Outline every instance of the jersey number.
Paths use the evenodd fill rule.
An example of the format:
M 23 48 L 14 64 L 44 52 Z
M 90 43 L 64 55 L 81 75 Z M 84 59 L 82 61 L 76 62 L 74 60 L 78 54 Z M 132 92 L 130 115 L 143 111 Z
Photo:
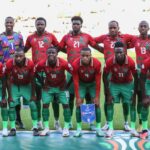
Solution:
M 80 44 L 79 41 L 74 41 L 74 48 L 79 48 Z
M 39 47 L 42 48 L 44 47 L 44 42 L 42 41 L 38 41 Z
M 123 77 L 125 75 L 122 73 L 118 73 L 119 77 Z
M 116 42 L 111 42 L 110 47 L 113 48 L 114 48 L 114 43 Z
M 141 47 L 141 54 L 146 54 L 146 48 L 145 47 Z

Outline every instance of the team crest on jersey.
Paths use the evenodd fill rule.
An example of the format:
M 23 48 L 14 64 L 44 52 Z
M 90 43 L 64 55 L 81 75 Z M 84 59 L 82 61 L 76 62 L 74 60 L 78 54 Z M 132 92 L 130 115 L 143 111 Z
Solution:
M 45 37 L 43 40 L 44 43 L 48 43 L 48 39 Z
M 84 45 L 85 43 L 83 37 L 80 37 L 80 38 L 79 42 Z
M 123 72 L 126 73 L 128 72 L 128 68 L 123 68 Z
M 38 39 L 34 38 L 34 42 L 38 41 L 36 40 Z
M 145 45 L 146 49 L 146 50 L 150 50 L 150 43 L 146 43 L 146 47 Z
M 94 74 L 94 70 L 90 70 L 89 72 L 90 74 Z
M 23 75 L 27 76 L 28 74 L 28 70 L 24 70 L 23 73 Z

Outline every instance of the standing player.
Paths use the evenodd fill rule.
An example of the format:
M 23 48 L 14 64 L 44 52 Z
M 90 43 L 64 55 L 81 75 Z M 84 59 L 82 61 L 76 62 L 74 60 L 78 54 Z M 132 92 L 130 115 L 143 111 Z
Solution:
M 142 67 L 144 60 L 145 60 L 150 57 L 150 38 L 148 34 L 149 29 L 149 25 L 147 21 L 141 21 L 139 24 L 138 30 L 139 30 L 140 35 L 136 37 L 135 41 L 132 42 L 133 47 L 135 47 L 136 57 L 136 61 L 138 74 L 138 78 L 140 78 L 141 67 Z M 138 90 L 137 95 L 138 97 L 137 110 L 139 118 L 139 122 L 140 126 L 139 125 L 138 131 L 141 132 L 141 123 L 142 125 L 141 117 L 142 101 L 142 95 L 140 85 L 138 85 Z M 136 106 L 136 102 L 134 106 L 131 107 L 134 107 L 134 110 Z
M 8 95 L 9 111 L 9 115 L 10 125 L 11 129 L 8 135 L 10 136 L 14 136 L 16 135 L 15 120 L 16 111 L 15 113 L 15 107 L 18 102 L 18 99 L 22 96 L 25 103 L 30 105 L 32 122 L 33 124 L 33 135 L 36 136 L 38 135 L 37 122 L 37 110 L 35 102 L 36 99 L 34 95 L 35 95 L 34 88 L 34 79 L 33 81 L 34 74 L 33 69 L 34 71 L 34 66 L 33 62 L 25 57 L 24 50 L 20 48 L 16 49 L 14 54 L 14 58 L 7 61 L 6 64 L 5 72 L 8 86 Z
M 66 49 L 67 57 L 68 62 L 72 64 L 74 61 L 76 59 L 81 56 L 80 55 L 81 49 L 89 46 L 89 45 L 98 50 L 102 52 L 103 52 L 103 48 L 97 45 L 93 38 L 88 34 L 81 31 L 83 20 L 80 16 L 75 16 L 71 18 L 72 26 L 72 32 L 69 33 L 64 36 L 61 41 L 59 45 L 60 49 Z M 74 90 L 73 85 L 72 83 L 69 89 L 70 97 L 69 103 L 71 111 L 71 115 L 72 117 L 74 102 Z M 71 79 L 71 75 L 69 74 L 67 74 L 67 80 L 69 81 Z M 88 100 L 90 100 L 90 97 L 85 98 Z M 70 127 L 72 127 L 72 125 L 70 122 Z
M 135 37 L 131 35 L 125 34 L 121 34 L 119 31 L 119 25 L 117 21 L 113 20 L 109 22 L 108 27 L 109 33 L 107 34 L 105 34 L 95 38 L 95 41 L 98 43 L 103 43 L 104 47 L 104 55 L 105 61 L 109 58 L 114 55 L 114 43 L 118 41 L 120 41 L 124 43 L 125 47 L 125 53 L 127 49 L 129 44 L 130 44 L 130 42 L 134 41 L 134 39 Z M 123 111 L 125 123 L 124 124 L 124 128 L 127 132 L 128 130 L 129 132 L 130 128 L 128 124 L 129 107 L 128 106 L 125 102 L 123 105 Z M 106 113 L 107 105 L 105 101 L 104 106 L 104 107 L 106 119 L 107 121 L 107 117 Z M 109 127 L 107 123 L 106 123 L 102 129 L 105 130 L 107 130 Z M 111 75 L 109 75 L 108 79 L 109 81 L 109 79 Z
M 6 28 L 5 32 L 1 33 L 0 38 L 0 63 L 1 61 L 4 65 L 6 63 L 9 58 L 13 58 L 14 53 L 17 47 L 18 48 L 22 48 L 24 47 L 23 38 L 21 34 L 13 31 L 14 25 L 14 19 L 11 17 L 6 17 L 5 22 L 5 30 Z M 20 101 L 19 104 L 14 108 L 16 108 L 16 112 L 17 116 L 16 119 L 16 123 L 19 127 L 20 129 L 24 129 L 24 126 L 21 120 L 20 113 L 21 108 Z M 2 108 L 2 114 L 7 114 L 6 111 L 7 113 L 7 109 L 4 105 Z M 3 123 L 4 128 L 7 128 L 5 123 L 4 125 Z M 5 81 L 5 78 L 4 79 Z
M 125 53 L 125 47 L 123 43 L 121 42 L 116 42 L 114 46 L 114 49 L 115 55 L 110 58 L 107 60 L 104 68 L 103 77 L 105 94 L 107 106 L 107 117 L 108 121 L 109 129 L 106 134 L 107 137 L 112 137 L 113 135 L 113 114 L 114 110 L 113 107 L 114 103 L 119 103 L 120 101 L 120 99 L 122 99 L 122 103 L 127 103 L 125 104 L 129 106 L 128 107 L 135 101 L 135 97 L 137 85 L 137 73 L 135 68 L 135 64 L 131 57 L 127 56 Z M 135 127 L 131 130 L 133 135 L 134 136 L 138 136 L 138 134 L 135 129 Z M 111 72 L 111 78 L 109 82 L 108 77 L 108 76 Z M 133 77 L 131 76 L 134 76 L 134 86 L 133 83 Z M 133 96 L 133 92 L 134 90 L 134 94 Z M 131 117 L 131 121 L 132 123 L 132 119 Z
M 42 90 L 42 96 L 43 106 L 42 113 L 44 124 L 45 129 L 42 131 L 40 135 L 43 136 L 47 135 L 49 131 L 49 106 L 50 102 L 52 102 L 55 94 L 58 98 L 58 101 L 63 104 L 62 105 L 64 110 L 64 117 L 65 123 L 62 135 L 66 137 L 67 136 L 69 136 L 69 128 L 70 114 L 70 110 L 69 106 L 68 97 L 67 98 L 68 91 L 66 91 L 66 80 L 65 71 L 71 71 L 71 65 L 70 65 L 64 60 L 58 57 L 57 58 L 58 51 L 56 47 L 51 47 L 47 49 L 47 55 L 48 55 L 47 59 L 45 59 L 41 61 L 37 64 L 35 68 L 35 72 L 37 73 L 42 70 L 43 70 L 46 75 L 44 82 L 44 84 Z
M 81 124 L 81 115 L 80 106 L 83 102 L 86 94 L 88 92 L 90 95 L 92 99 L 92 103 L 94 103 L 96 108 L 95 110 L 96 116 L 96 132 L 97 136 L 104 136 L 103 132 L 101 130 L 101 123 L 100 125 L 101 120 L 100 103 L 100 93 L 101 75 L 101 64 L 98 60 L 98 59 L 91 57 L 91 49 L 87 48 L 82 48 L 81 53 L 81 58 L 79 58 L 73 62 L 73 75 L 74 85 L 76 97 L 76 111 L 77 129 L 75 136 L 77 137 L 81 136 L 82 133 L 81 132 L 82 129 Z
M 142 105 L 141 112 L 142 128 L 142 132 L 140 134 L 140 138 L 144 139 L 148 138 L 148 116 L 149 112 L 150 98 L 150 76 L 147 76 L 148 71 L 150 71 L 150 58 L 147 58 L 143 63 L 141 70 L 140 83 L 141 83 L 142 95 Z
M 35 64 L 36 64 L 41 60 L 45 59 L 47 57 L 46 55 L 46 51 L 48 48 L 49 47 L 53 45 L 56 46 L 58 46 L 58 42 L 56 38 L 53 34 L 46 31 L 45 32 L 46 25 L 46 21 L 44 18 L 40 17 L 38 18 L 37 18 L 35 22 L 36 30 L 33 34 L 28 36 L 25 46 L 25 52 L 27 52 L 31 47 L 32 49 L 32 59 L 34 63 Z M 41 74 L 40 72 L 37 79 L 36 77 L 36 91 L 37 101 L 38 115 L 39 122 L 38 123 L 39 128 L 44 128 L 42 127 L 41 116 L 41 85 L 43 81 L 44 75 L 42 71 L 41 70 Z M 59 104 L 55 102 L 53 106 L 54 108 L 55 123 L 56 130 L 60 128 L 59 120 L 58 122 L 59 112 Z M 53 101 L 57 101 L 55 96 L 55 100 Z

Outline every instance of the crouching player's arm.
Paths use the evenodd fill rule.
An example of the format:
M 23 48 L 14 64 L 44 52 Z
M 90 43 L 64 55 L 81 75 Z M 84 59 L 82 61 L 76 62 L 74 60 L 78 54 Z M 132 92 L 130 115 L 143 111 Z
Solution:
M 140 85 L 142 92 L 142 102 L 144 106 L 144 107 L 148 107 L 150 103 L 150 97 L 146 95 L 145 83 L 147 78 L 148 66 L 149 62 L 147 60 L 143 62 L 145 63 L 142 65 L 142 68 L 140 78 Z
M 138 80 L 138 75 L 137 70 L 136 70 L 134 61 L 132 61 L 131 66 L 132 76 L 133 74 L 134 80 L 134 90 L 132 100 L 132 104 L 135 105 L 136 105 L 136 97 L 138 90 L 139 81 Z
M 79 90 L 79 80 L 78 69 L 73 63 L 73 74 L 72 72 L 73 76 L 74 87 L 76 98 L 76 104 L 78 108 L 82 103 L 82 101 L 80 97 Z
M 2 82 L 2 97 L 1 106 L 3 107 L 7 107 L 7 102 L 5 98 L 6 96 L 6 82 L 5 71 L 5 67 L 2 66 L 2 63 L 0 63 L 0 78 Z
M 94 103 L 96 106 L 100 106 L 100 92 L 101 78 L 101 63 L 98 63 L 96 69 L 95 79 L 96 83 L 96 94 L 94 99 Z
M 112 102 L 112 97 L 110 93 L 109 86 L 109 81 L 108 77 L 110 73 L 110 70 L 111 66 L 106 62 L 105 66 L 103 70 L 103 78 L 104 88 L 104 92 L 106 100 L 106 101 L 107 104 L 111 104 Z
M 8 93 L 8 102 L 12 101 L 12 97 L 11 88 L 11 74 L 12 66 L 9 62 L 9 60 L 6 64 L 5 72 L 6 78 L 6 86 Z
M 34 73 L 35 75 L 34 68 L 34 64 L 31 64 L 30 68 L 30 72 L 31 84 L 31 100 L 36 100 L 35 91 L 35 77 Z

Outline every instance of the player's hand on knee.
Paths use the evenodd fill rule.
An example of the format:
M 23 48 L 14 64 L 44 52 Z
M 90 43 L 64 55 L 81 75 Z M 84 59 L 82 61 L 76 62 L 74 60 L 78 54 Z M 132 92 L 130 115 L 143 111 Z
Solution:
M 1 107 L 7 107 L 7 101 L 4 97 L 1 102 Z
M 93 101 L 96 106 L 100 106 L 99 98 L 94 98 L 94 100 Z
M 148 107 L 150 104 L 150 97 L 149 96 L 145 96 L 143 99 L 142 103 L 144 107 Z
M 12 102 L 13 101 L 12 97 L 8 97 L 8 102 Z
M 82 99 L 81 98 L 77 98 L 76 101 L 76 106 L 79 107 L 80 107 L 80 106 L 82 103 Z
M 37 97 L 35 96 L 31 96 L 30 102 L 31 101 L 36 101 L 37 99 Z

